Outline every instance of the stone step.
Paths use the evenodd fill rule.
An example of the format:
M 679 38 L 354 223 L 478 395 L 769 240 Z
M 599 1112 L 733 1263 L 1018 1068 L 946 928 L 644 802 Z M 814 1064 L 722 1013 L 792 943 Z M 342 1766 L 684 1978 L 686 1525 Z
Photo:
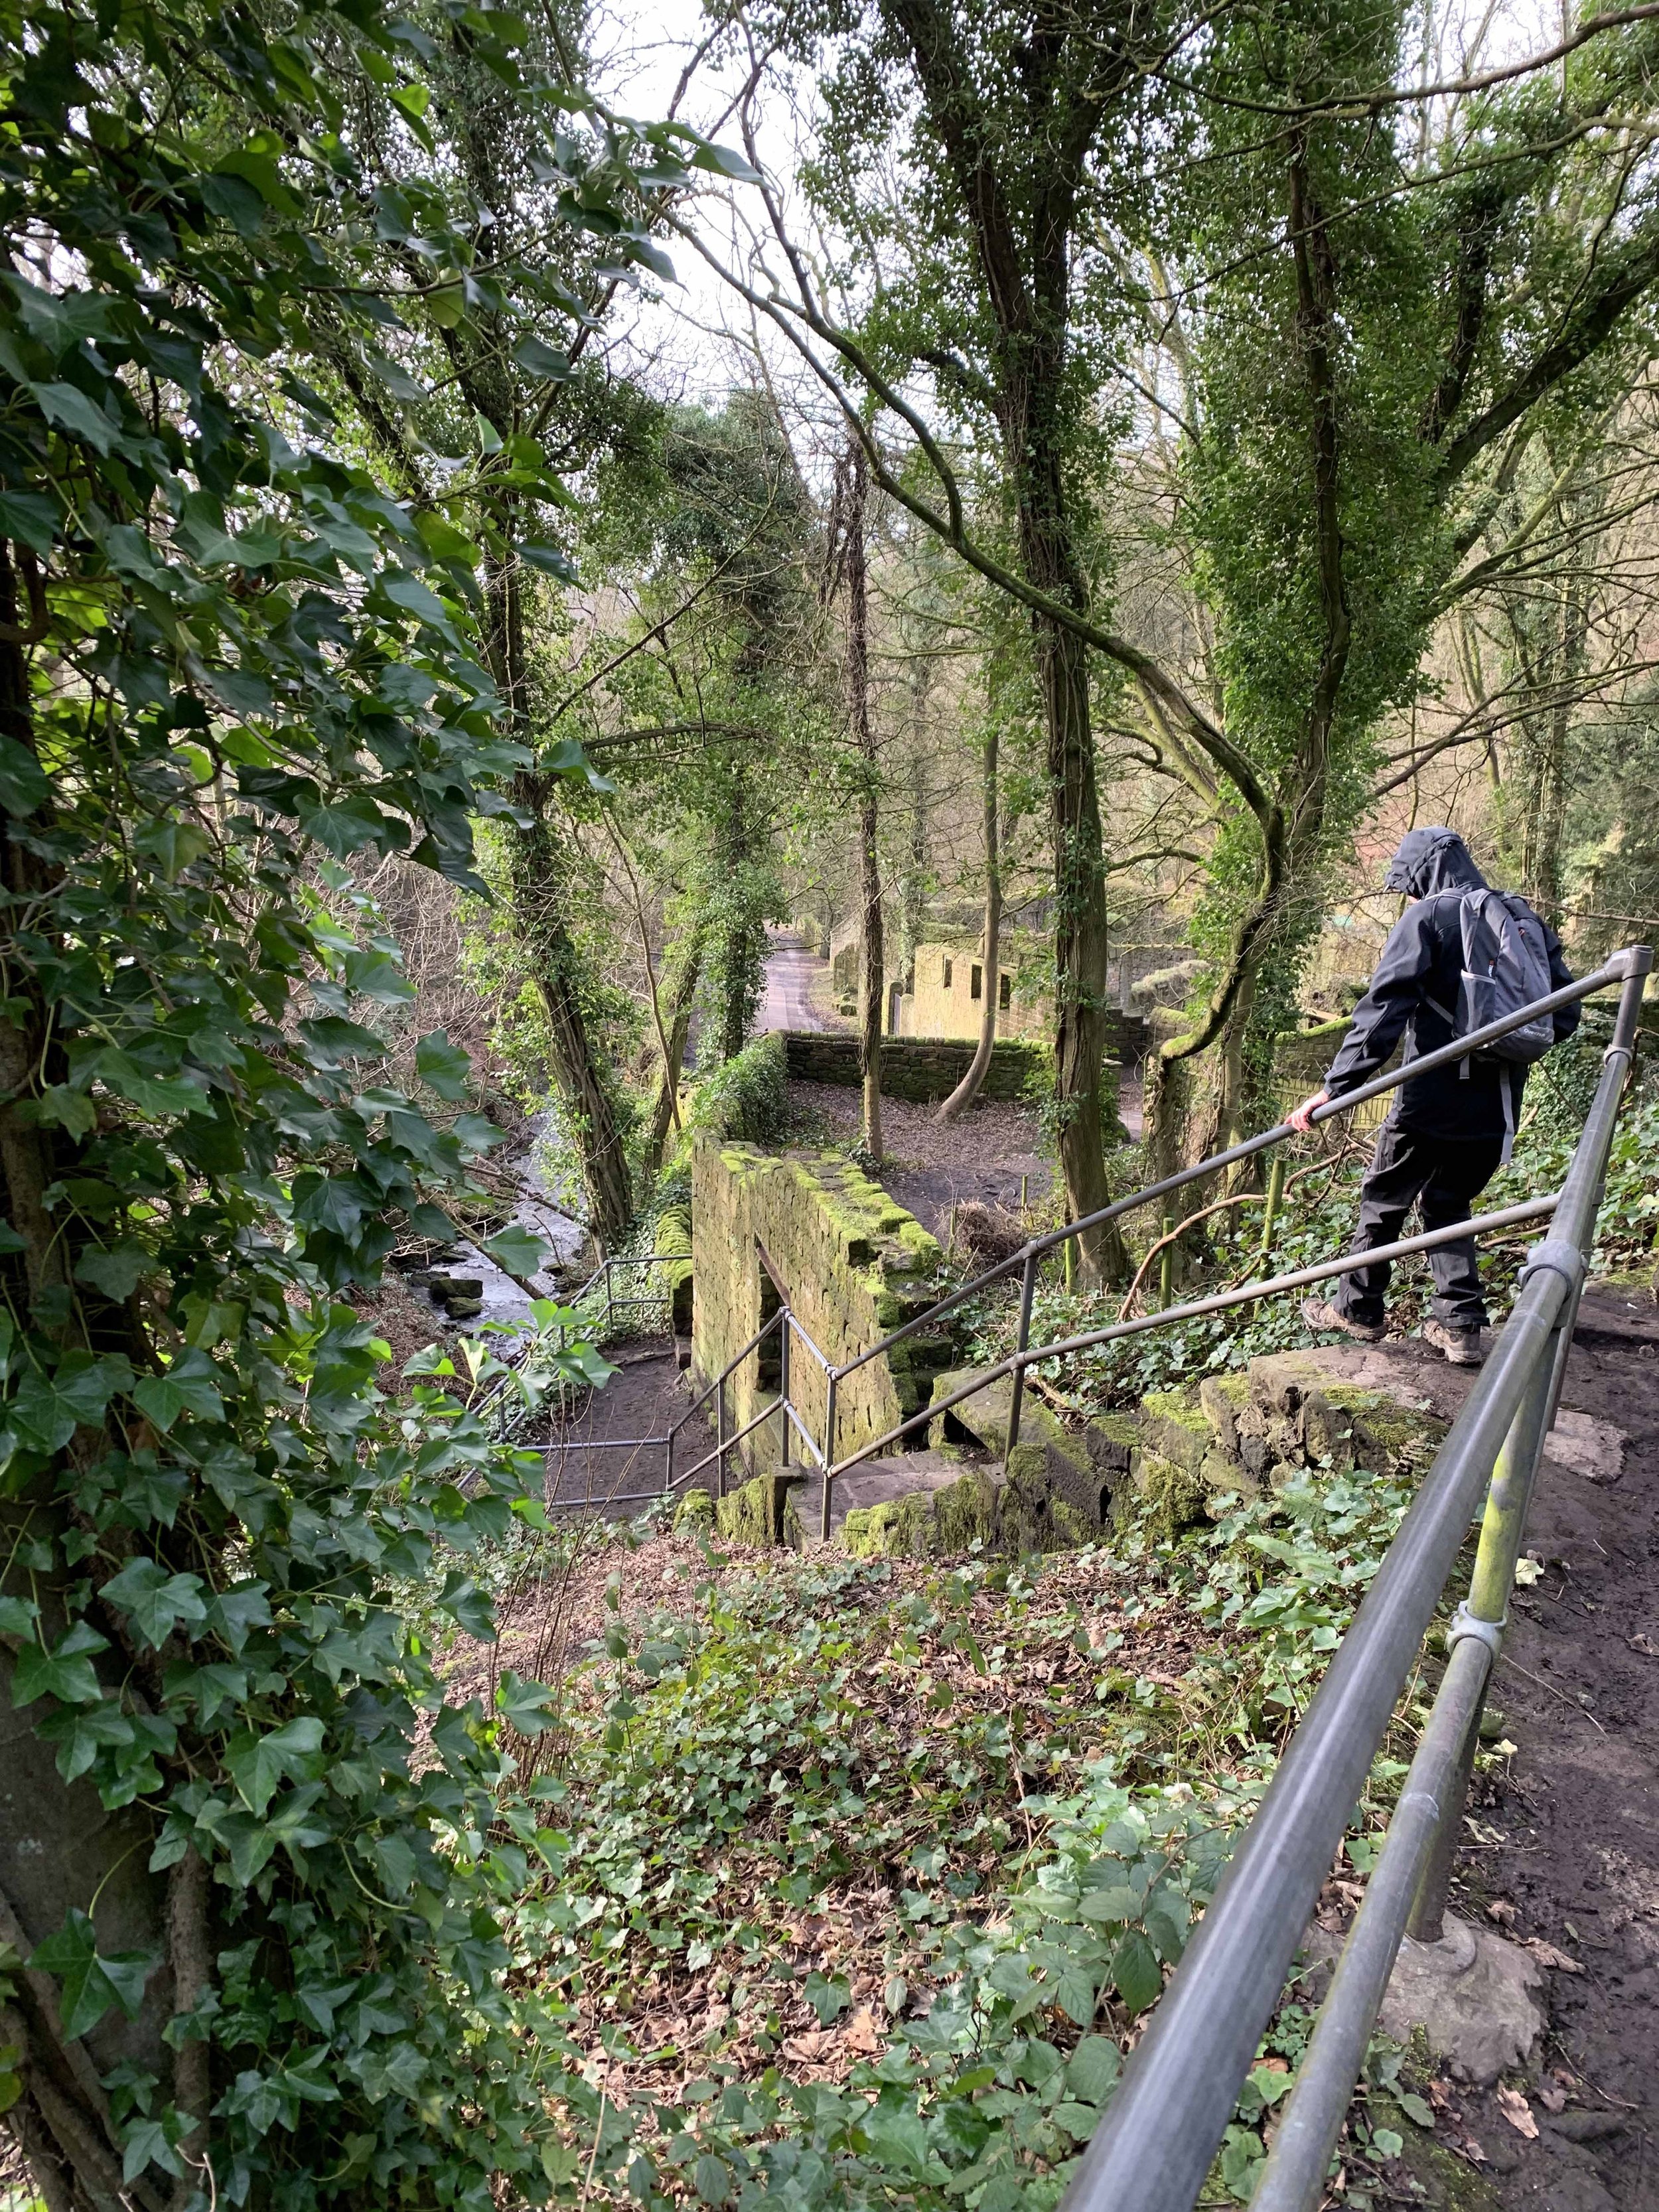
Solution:
M 965 1470 L 962 1460 L 929 1449 L 866 1461 L 837 1480 L 831 1488 L 830 1534 L 832 1543 L 851 1510 L 889 1502 L 916 1492 L 938 1491 L 960 1480 Z M 792 1486 L 792 1503 L 803 1527 L 809 1550 L 820 1540 L 822 1481 L 816 1470 L 802 1470 Z

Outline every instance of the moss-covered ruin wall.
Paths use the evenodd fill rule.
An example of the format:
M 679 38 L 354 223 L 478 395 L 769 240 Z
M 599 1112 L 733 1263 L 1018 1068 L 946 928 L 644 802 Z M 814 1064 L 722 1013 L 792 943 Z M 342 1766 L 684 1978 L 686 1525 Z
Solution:
M 767 1153 L 753 1147 L 704 1139 L 694 1149 L 692 1195 L 694 1299 L 692 1363 L 696 1386 L 702 1388 L 759 1329 L 768 1299 L 763 1251 L 803 1327 L 832 1364 L 848 1360 L 932 1303 L 941 1255 L 934 1238 L 843 1156 L 830 1152 Z M 877 1436 L 929 1402 L 934 1375 L 951 1358 L 948 1342 L 921 1334 L 894 1353 L 867 1363 L 840 1387 L 837 1444 L 842 1454 Z M 815 1439 L 822 1443 L 828 1397 L 823 1371 L 797 1341 L 791 1352 L 791 1396 Z M 744 1425 L 771 1399 L 758 1354 L 750 1356 L 727 1384 L 727 1435 Z M 782 1458 L 781 1418 L 758 1429 L 745 1455 L 750 1468 L 771 1468 Z

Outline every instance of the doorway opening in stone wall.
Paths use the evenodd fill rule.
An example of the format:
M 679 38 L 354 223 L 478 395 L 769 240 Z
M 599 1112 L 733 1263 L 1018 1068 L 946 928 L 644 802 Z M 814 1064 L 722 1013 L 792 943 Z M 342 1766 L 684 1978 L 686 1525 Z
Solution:
M 759 1282 L 758 1328 L 772 1322 L 787 1302 L 787 1291 L 779 1279 L 761 1242 L 757 1238 L 755 1246 Z M 757 1350 L 757 1387 L 762 1393 L 781 1395 L 782 1385 L 782 1332 L 775 1331 L 763 1340 Z

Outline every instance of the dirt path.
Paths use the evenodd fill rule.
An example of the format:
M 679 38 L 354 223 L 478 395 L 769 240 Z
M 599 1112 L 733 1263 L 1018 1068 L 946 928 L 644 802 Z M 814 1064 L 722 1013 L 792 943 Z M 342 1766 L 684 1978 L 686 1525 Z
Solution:
M 813 1004 L 811 987 L 823 964 L 794 937 L 775 937 L 765 962 L 765 989 L 756 1025 L 757 1031 L 795 1030 L 822 1031 L 834 1026 Z
M 1582 1970 L 1547 1972 L 1551 2035 L 1523 2086 L 1528 2111 L 1507 2118 L 1495 2095 L 1454 2092 L 1443 2129 L 1469 2158 L 1473 2193 L 1452 2201 L 1514 2212 L 1659 2212 L 1659 1315 L 1651 1301 L 1594 1286 L 1584 1297 L 1558 1423 L 1543 1463 L 1528 1528 L 1528 1551 L 1545 1570 L 1533 1588 L 1515 1592 L 1511 1627 L 1492 1698 L 1505 1737 L 1518 1747 L 1505 1778 L 1482 1791 L 1466 1823 L 1451 1905 L 1465 1918 L 1553 1947 Z M 1444 1415 L 1456 1411 L 1468 1382 L 1414 1343 L 1390 1341 L 1375 1352 L 1343 1352 L 1344 1370 L 1413 1391 Z
M 616 1500 L 661 1494 L 665 1477 L 665 1455 L 659 1439 L 685 1412 L 690 1401 L 671 1339 L 635 1339 L 606 1346 L 606 1354 L 619 1370 L 604 1389 L 592 1393 L 569 1422 L 556 1431 L 546 1447 L 547 1497 L 562 1504 L 586 1503 L 603 1513 Z M 692 1457 L 708 1448 L 705 1426 L 694 1422 L 681 1439 Z M 615 1507 L 624 1516 L 642 1510 L 636 1503 Z M 683 1451 L 676 1465 L 690 1463 Z

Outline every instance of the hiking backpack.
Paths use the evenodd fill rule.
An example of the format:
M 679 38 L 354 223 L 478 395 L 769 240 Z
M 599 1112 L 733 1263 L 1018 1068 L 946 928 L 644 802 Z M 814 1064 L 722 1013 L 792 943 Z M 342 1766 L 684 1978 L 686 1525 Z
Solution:
M 1454 1025 L 1455 1035 L 1466 1035 L 1551 994 L 1553 988 L 1544 927 L 1528 902 L 1519 896 L 1486 888 L 1467 893 L 1460 902 L 1462 953 L 1462 991 Z M 1528 1066 L 1540 1059 L 1555 1042 L 1553 1017 L 1548 1013 L 1536 1017 L 1483 1048 L 1480 1057 Z
M 1459 904 L 1463 960 L 1461 988 L 1455 1012 L 1433 1004 L 1451 1025 L 1454 1037 L 1466 1036 L 1550 994 L 1553 988 L 1544 926 L 1524 898 L 1487 888 L 1465 892 Z M 1536 1063 L 1555 1043 L 1553 1016 L 1544 1013 L 1522 1024 L 1462 1060 L 1460 1073 L 1467 1081 L 1473 1057 L 1499 1063 L 1504 1119 L 1504 1163 L 1510 1158 L 1515 1131 L 1515 1096 L 1509 1069 Z

